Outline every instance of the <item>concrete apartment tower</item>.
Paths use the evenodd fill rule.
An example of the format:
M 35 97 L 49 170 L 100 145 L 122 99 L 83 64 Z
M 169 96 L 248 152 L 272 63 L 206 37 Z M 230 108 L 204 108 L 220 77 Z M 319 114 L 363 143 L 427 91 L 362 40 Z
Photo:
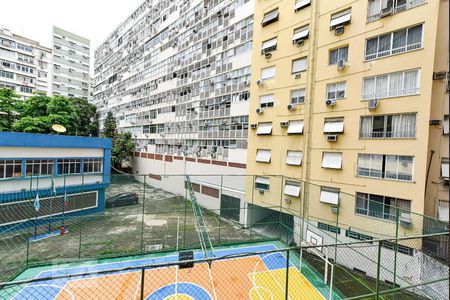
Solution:
M 51 76 L 51 49 L 43 46 L 38 42 L 13 33 L 6 29 L 0 29 L 0 88 L 7 87 L 12 89 L 19 95 L 24 98 L 30 97 L 36 91 L 49 95 Z
M 60 95 L 68 97 L 74 97 L 89 100 L 90 95 L 89 91 L 90 85 L 90 40 L 69 32 L 57 27 L 53 27 L 53 72 L 52 95 Z
M 448 171 L 449 94 L 448 1 L 400 0 L 320 1 L 316 0 L 278 1 L 255 1 L 251 94 L 249 122 L 252 129 L 249 131 L 247 169 L 248 174 L 259 174 L 255 182 L 247 182 L 246 195 L 253 195 L 253 203 L 260 206 L 280 205 L 280 198 L 289 198 L 289 207 L 300 210 L 304 199 L 308 199 L 307 214 L 322 220 L 335 220 L 337 210 L 339 219 L 349 228 L 364 228 L 378 236 L 388 229 L 395 233 L 395 207 L 448 221 L 449 208 Z M 427 225 L 406 213 L 401 215 L 402 231 L 426 229 Z M 296 186 L 295 179 L 313 184 L 317 187 L 314 191 L 310 184 L 293 196 L 291 186 Z M 280 183 L 264 174 L 281 174 L 294 180 Z M 342 192 L 356 196 L 342 201 Z M 330 228 L 333 233 L 340 229 Z

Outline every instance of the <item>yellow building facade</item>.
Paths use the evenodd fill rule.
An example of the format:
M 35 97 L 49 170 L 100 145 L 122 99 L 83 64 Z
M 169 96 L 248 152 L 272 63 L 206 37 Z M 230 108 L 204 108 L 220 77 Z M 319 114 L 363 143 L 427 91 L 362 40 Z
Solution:
M 406 231 L 422 228 L 423 224 L 416 224 L 408 211 L 448 221 L 448 120 L 449 94 L 448 1 L 426 0 L 339 0 L 267 0 L 255 2 L 252 73 L 247 165 L 249 177 L 246 188 L 250 203 L 265 207 L 281 206 L 292 213 L 303 211 L 324 220 L 334 220 L 338 207 L 340 220 L 349 227 L 362 228 L 394 228 L 395 206 L 402 210 L 401 220 L 412 225 L 401 227 Z M 308 183 L 295 190 L 295 180 Z

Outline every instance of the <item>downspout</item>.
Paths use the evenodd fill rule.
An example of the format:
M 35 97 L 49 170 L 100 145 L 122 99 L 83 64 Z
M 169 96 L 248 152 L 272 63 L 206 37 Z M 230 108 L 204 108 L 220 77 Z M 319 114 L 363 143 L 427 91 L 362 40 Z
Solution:
M 431 150 L 431 155 L 428 163 L 426 177 L 424 193 L 424 197 L 426 196 L 428 183 L 429 175 L 430 172 L 432 159 L 434 155 L 435 151 L 433 150 Z

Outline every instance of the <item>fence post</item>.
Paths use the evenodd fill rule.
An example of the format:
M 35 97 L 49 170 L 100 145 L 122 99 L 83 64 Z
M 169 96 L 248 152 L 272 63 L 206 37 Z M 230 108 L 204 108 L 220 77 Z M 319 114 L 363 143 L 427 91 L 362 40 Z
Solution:
M 83 222 L 83 218 L 82 214 L 80 218 L 79 229 L 79 244 L 78 255 L 79 259 L 81 259 L 81 255 L 82 241 L 82 226 Z
M 393 283 L 393 287 L 396 288 L 396 282 L 397 264 L 398 246 L 398 240 L 399 222 L 399 215 L 400 215 L 398 206 L 397 208 L 396 206 L 396 231 L 394 247 L 394 260 Z
M 26 266 L 28 266 L 29 260 L 29 256 L 30 240 L 30 226 L 28 226 L 27 239 L 26 257 Z
M 141 230 L 141 254 L 143 253 L 144 249 L 144 244 L 143 246 L 144 240 L 144 231 L 145 225 L 144 227 L 145 221 L 144 223 L 145 212 L 145 208 L 146 190 L 146 175 L 144 175 L 143 188 L 143 196 L 142 211 Z
M 143 300 L 144 298 L 145 279 L 145 268 L 144 266 L 141 270 L 141 284 L 140 299 Z
M 217 218 L 219 226 L 218 227 L 218 243 L 220 246 L 221 240 L 221 223 L 219 218 Z
M 289 298 L 288 294 L 289 288 L 289 268 L 290 256 L 290 252 L 288 248 L 286 256 L 286 274 L 285 291 L 285 300 L 288 300 Z
M 380 283 L 380 275 L 381 257 L 381 246 L 382 244 L 380 240 L 378 243 L 378 250 L 377 267 L 376 284 L 376 298 L 377 300 L 379 299 Z

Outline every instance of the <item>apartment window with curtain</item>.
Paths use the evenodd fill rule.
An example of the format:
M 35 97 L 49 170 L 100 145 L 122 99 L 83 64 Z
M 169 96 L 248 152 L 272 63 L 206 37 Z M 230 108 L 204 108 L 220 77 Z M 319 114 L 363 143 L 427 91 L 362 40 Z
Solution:
M 348 51 L 349 47 L 347 46 L 339 48 L 331 50 L 330 49 L 329 56 L 329 65 L 336 65 L 340 59 L 341 60 L 348 61 Z
M 291 93 L 291 98 L 290 103 L 293 104 L 303 104 L 305 101 L 305 89 L 303 88 L 304 89 L 300 89 L 292 90 Z
M 369 0 L 368 4 L 368 8 L 367 21 L 372 22 L 386 16 L 404 11 L 415 7 L 425 2 L 427 0 Z
M 263 80 L 267 80 L 275 78 L 276 73 L 275 66 L 270 66 L 272 67 L 265 68 L 261 70 L 261 79 Z
M 420 74 L 419 69 L 398 72 L 380 75 L 363 79 L 363 94 L 362 96 L 364 100 L 388 98 L 402 96 L 419 94 L 420 84 Z
M 346 83 L 345 81 L 343 82 L 327 84 L 327 99 L 333 99 L 335 100 L 340 99 L 344 99 L 346 95 Z
M 406 52 L 422 48 L 423 44 L 423 25 L 421 24 L 412 27 L 406 28 L 393 32 L 389 33 L 366 40 L 365 59 L 368 60 L 372 60 L 383 57 L 393 55 L 399 53 Z
M 365 116 L 361 116 L 360 131 L 360 138 L 366 139 L 379 138 L 416 138 L 416 113 L 411 113 L 409 114 L 387 115 Z
M 307 67 L 307 58 L 305 57 L 298 59 L 292 61 L 292 74 L 296 74 L 301 72 L 306 71 Z
M 358 154 L 357 175 L 362 177 L 366 177 L 404 181 L 413 181 L 414 160 L 414 156 L 387 155 L 376 154 Z
M 380 195 L 369 194 L 365 193 L 356 193 L 356 198 L 355 213 L 359 215 L 363 215 L 377 218 L 395 221 L 397 217 L 396 209 L 399 208 L 399 216 L 402 212 L 405 213 L 409 213 L 411 209 L 411 201 L 409 200 L 402 199 Z
M 259 97 L 259 99 L 260 107 L 263 108 L 273 107 L 274 105 L 274 94 L 269 94 L 267 95 L 263 95 Z

